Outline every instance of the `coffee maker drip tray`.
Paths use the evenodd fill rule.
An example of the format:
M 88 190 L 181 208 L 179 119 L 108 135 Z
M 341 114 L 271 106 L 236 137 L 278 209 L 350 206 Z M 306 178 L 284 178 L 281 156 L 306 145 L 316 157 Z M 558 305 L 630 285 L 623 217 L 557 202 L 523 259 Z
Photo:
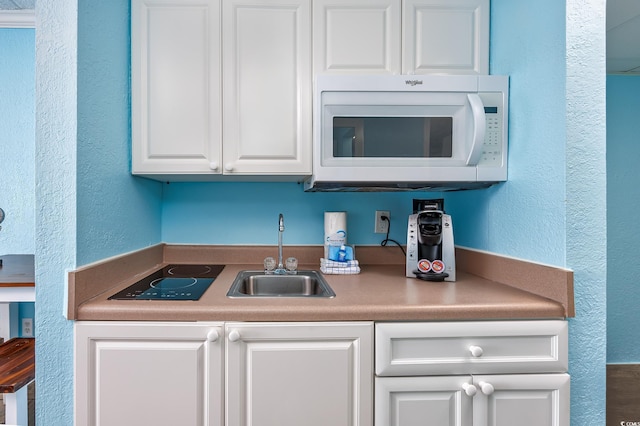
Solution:
M 443 281 L 450 275 L 447 273 L 442 273 L 428 272 L 424 273 L 417 270 L 415 270 L 414 273 L 416 277 L 417 278 L 426 281 L 438 282 Z
M 110 300 L 198 300 L 224 268 L 224 265 L 168 265 L 108 298 Z

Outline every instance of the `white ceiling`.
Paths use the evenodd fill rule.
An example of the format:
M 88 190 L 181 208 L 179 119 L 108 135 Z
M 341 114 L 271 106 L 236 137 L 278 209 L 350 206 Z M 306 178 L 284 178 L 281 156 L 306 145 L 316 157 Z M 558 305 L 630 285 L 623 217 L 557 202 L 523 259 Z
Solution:
M 640 0 L 607 0 L 607 73 L 640 74 Z M 34 9 L 36 0 L 0 0 L 0 10 L 11 10 Z
M 607 72 L 610 73 L 640 74 L 640 1 L 636 0 L 607 0 Z

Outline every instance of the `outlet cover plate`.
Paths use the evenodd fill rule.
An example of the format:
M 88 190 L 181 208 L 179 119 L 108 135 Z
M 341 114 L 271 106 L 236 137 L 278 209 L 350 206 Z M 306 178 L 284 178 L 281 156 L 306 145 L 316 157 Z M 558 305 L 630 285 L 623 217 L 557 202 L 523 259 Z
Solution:
M 375 228 L 374 233 L 380 233 L 385 234 L 389 231 L 390 215 L 390 211 L 375 211 Z M 388 220 L 382 220 L 382 216 L 386 216 Z

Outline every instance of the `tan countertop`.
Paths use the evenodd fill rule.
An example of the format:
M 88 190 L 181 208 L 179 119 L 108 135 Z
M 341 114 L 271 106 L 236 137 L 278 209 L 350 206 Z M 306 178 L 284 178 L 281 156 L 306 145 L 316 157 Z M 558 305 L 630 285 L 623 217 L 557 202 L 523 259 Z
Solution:
M 404 277 L 404 265 L 397 261 L 402 259 L 391 248 L 367 247 L 356 249 L 363 271 L 356 275 L 324 275 L 336 294 L 336 298 L 227 298 L 226 294 L 237 273 L 244 269 L 259 270 L 260 263 L 238 263 L 238 258 L 256 260 L 272 254 L 273 247 L 174 246 L 161 245 L 86 266 L 69 274 L 69 318 L 79 320 L 210 321 L 274 321 L 427 320 L 516 319 L 561 318 L 573 315 L 573 274 L 568 270 L 457 248 L 457 282 L 429 282 Z M 226 264 L 223 271 L 198 301 L 106 300 L 109 296 L 133 283 L 150 272 L 170 263 L 206 263 Z M 295 255 L 301 262 L 300 269 L 318 269 L 319 263 L 310 261 L 321 256 L 322 247 L 295 247 L 284 255 Z M 493 263 L 508 277 L 512 277 L 513 285 L 499 282 L 493 275 L 491 279 L 469 272 L 469 267 L 484 276 L 497 273 L 482 269 Z

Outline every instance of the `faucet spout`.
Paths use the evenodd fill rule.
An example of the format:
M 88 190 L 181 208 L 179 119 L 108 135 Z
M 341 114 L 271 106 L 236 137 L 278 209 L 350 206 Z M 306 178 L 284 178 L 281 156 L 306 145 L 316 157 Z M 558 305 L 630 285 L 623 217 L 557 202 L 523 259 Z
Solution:
M 283 214 L 281 213 L 279 214 L 278 237 L 278 265 L 275 273 L 282 274 L 286 272 L 283 263 L 283 233 L 285 228 L 284 225 L 284 221 Z

